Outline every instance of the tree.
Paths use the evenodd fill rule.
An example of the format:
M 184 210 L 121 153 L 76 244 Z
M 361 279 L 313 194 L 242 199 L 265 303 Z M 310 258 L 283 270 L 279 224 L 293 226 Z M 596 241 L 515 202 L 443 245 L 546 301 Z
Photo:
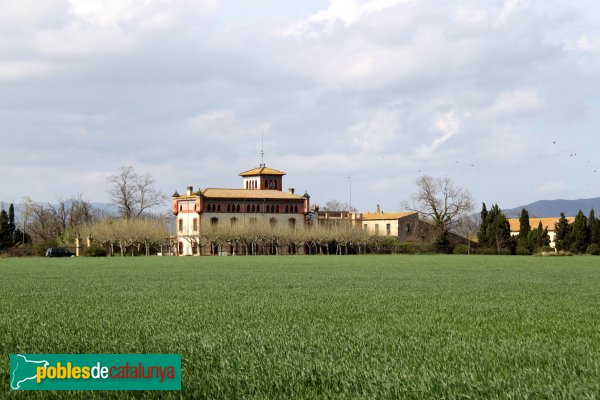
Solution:
M 589 214 L 588 221 L 588 228 L 590 236 L 590 244 L 600 245 L 600 221 L 595 215 L 594 209 L 591 209 Z
M 128 219 L 139 217 L 145 212 L 157 206 L 163 205 L 166 200 L 166 196 L 153 187 L 154 181 L 149 174 L 141 175 L 137 174 L 133 167 L 120 167 L 120 174 L 109 176 L 108 181 L 111 185 L 109 192 L 110 199 L 118 208 L 122 217 Z
M 454 231 L 461 236 L 467 239 L 467 254 L 470 254 L 471 246 L 472 242 L 478 239 L 479 235 L 479 226 L 475 217 L 471 215 L 464 215 L 459 219 L 456 227 Z
M 410 210 L 418 212 L 422 216 L 432 221 L 436 228 L 436 243 L 442 244 L 447 242 L 448 232 L 460 217 L 472 211 L 473 207 L 473 201 L 469 192 L 465 189 L 454 184 L 448 177 L 436 178 L 424 175 L 416 180 L 417 192 L 413 194 L 411 201 L 404 202 L 404 207 Z
M 9 219 L 6 210 L 2 209 L 0 212 L 0 250 L 10 247 L 11 243 L 11 233 L 9 229 Z
M 522 209 L 521 214 L 519 220 L 520 225 L 519 234 L 519 239 L 522 243 L 526 240 L 528 235 L 531 230 L 528 211 L 526 209 Z
M 589 235 L 587 223 L 587 219 L 581 210 L 580 210 L 575 218 L 575 220 L 572 225 L 571 236 L 571 241 L 570 250 L 580 253 L 584 253 L 586 250 L 589 243 Z
M 482 206 L 482 210 L 480 214 L 480 223 L 478 235 L 479 244 L 483 246 L 487 245 L 486 244 L 486 236 L 488 220 L 488 213 L 485 202 L 484 202 Z
M 571 233 L 572 227 L 569 223 L 564 214 L 565 213 L 561 213 L 558 222 L 555 223 L 555 237 L 556 249 L 559 251 L 568 251 L 570 247 Z
M 491 208 L 487 216 L 487 223 L 485 241 L 481 244 L 486 247 L 496 248 L 499 255 L 503 248 L 510 248 L 512 253 L 514 242 L 511 238 L 510 233 L 510 226 L 505 216 L 502 212 L 497 204 L 494 204 Z
M 333 199 L 328 201 L 324 204 L 324 205 L 322 209 L 324 211 L 334 211 L 338 212 L 345 211 L 355 212 L 358 210 L 352 207 L 351 207 L 349 203 L 345 202 L 341 202 L 337 200 Z

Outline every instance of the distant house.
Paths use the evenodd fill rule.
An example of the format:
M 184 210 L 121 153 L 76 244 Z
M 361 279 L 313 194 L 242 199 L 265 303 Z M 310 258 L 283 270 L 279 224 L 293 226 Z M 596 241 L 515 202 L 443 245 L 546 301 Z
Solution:
M 396 212 L 390 213 L 377 212 L 373 213 L 362 213 L 360 217 L 362 226 L 365 231 L 371 235 L 380 236 L 393 236 L 404 242 L 408 241 L 412 242 L 425 241 L 425 237 L 421 233 L 418 215 L 416 212 Z
M 554 249 L 556 245 L 555 238 L 556 240 L 555 224 L 558 223 L 559 219 L 557 216 L 552 218 L 530 218 L 529 221 L 531 229 L 537 229 L 541 221 L 543 229 L 547 229 L 550 240 L 550 246 Z M 510 226 L 510 232 L 511 236 L 518 236 L 520 229 L 520 222 L 518 218 L 508 219 Z M 570 223 L 574 222 L 575 218 L 573 217 L 567 217 L 568 222 Z

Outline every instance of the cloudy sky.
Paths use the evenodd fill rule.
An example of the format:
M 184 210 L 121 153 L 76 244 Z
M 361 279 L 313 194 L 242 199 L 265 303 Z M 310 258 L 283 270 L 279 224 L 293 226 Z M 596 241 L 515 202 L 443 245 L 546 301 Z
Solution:
M 446 175 L 469 190 L 477 201 L 498 202 L 503 209 L 542 199 L 599 197 L 600 193 L 600 3 L 596 0 L 507 0 L 501 1 L 395 0 L 0 0 L 0 201 L 19 201 L 25 195 L 44 202 L 79 194 L 91 201 L 107 201 L 107 177 L 126 164 L 151 174 L 166 195 L 186 187 L 242 187 L 238 173 L 258 165 L 263 132 L 266 165 L 288 172 L 283 185 L 311 193 L 314 204 L 333 199 L 348 201 L 351 175 L 353 205 L 363 211 L 373 210 L 378 202 L 385 211 L 399 210 L 401 200 L 408 198 L 419 174 Z

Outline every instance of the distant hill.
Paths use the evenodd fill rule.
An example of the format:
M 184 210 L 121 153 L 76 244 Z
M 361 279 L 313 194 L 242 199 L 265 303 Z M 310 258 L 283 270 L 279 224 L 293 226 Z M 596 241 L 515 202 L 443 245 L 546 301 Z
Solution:
M 600 197 L 598 198 L 571 200 L 557 199 L 559 200 L 543 200 L 503 211 L 508 218 L 518 218 L 522 209 L 524 208 L 528 210 L 530 217 L 546 218 L 559 216 L 562 211 L 567 216 L 575 216 L 581 209 L 586 216 L 593 207 L 597 214 L 600 213 Z

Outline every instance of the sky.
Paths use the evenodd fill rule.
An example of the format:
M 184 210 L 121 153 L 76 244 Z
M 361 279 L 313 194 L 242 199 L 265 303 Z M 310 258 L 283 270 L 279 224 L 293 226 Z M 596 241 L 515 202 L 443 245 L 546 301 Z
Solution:
M 266 165 L 286 172 L 284 188 L 294 187 L 297 193 L 309 192 L 313 205 L 333 199 L 352 203 L 359 211 L 373 211 L 379 203 L 384 211 L 397 211 L 415 190 L 415 180 L 421 175 L 446 176 L 470 192 L 476 202 L 497 203 L 505 209 L 544 199 L 600 197 L 600 2 L 593 0 L 509 0 L 499 1 L 405 0 L 0 0 L 0 202 L 20 202 L 25 195 L 43 203 L 80 194 L 91 202 L 108 202 L 108 177 L 126 165 L 153 176 L 157 187 L 167 195 L 193 187 L 242 187 L 238 173 L 260 165 L 262 140 Z

